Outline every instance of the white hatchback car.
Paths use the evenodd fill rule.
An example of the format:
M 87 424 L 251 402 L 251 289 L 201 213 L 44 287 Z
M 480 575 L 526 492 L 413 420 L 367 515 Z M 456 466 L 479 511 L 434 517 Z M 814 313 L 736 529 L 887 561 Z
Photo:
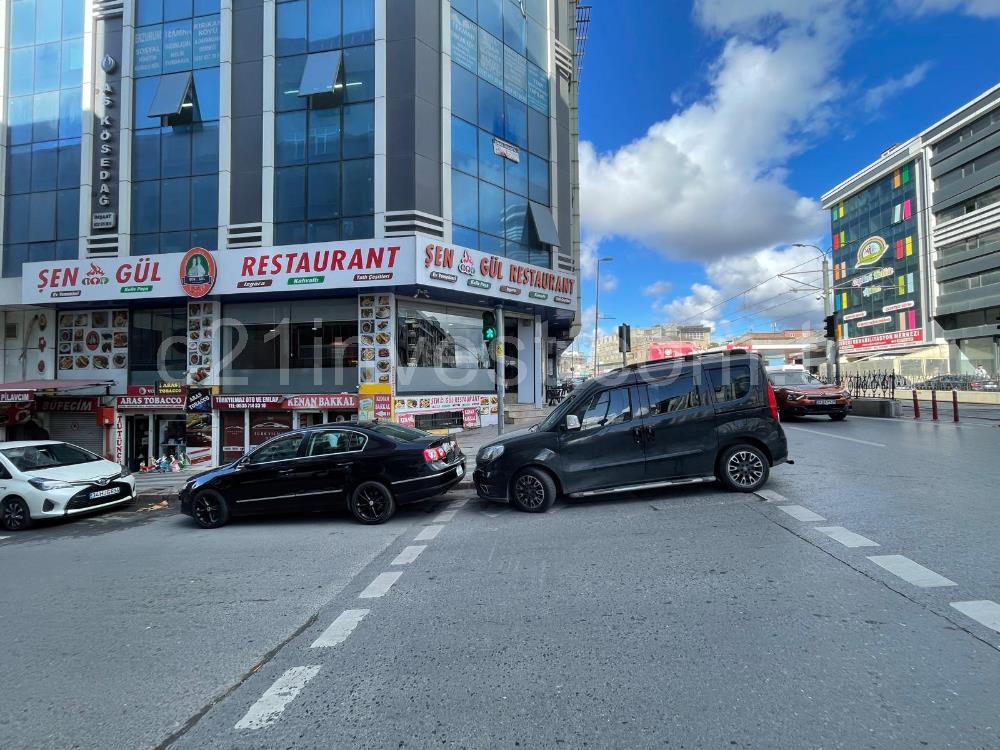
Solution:
M 135 482 L 129 471 L 121 466 L 77 446 L 57 441 L 20 441 L 0 443 L 0 527 L 10 531 L 27 529 L 36 519 L 55 518 L 85 513 L 129 502 L 134 498 Z

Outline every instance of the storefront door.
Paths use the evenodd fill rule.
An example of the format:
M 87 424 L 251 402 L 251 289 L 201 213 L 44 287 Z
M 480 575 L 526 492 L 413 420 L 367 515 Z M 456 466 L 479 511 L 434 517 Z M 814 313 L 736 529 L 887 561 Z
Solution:
M 149 415 L 143 414 L 141 415 L 131 415 L 126 417 L 126 432 L 127 436 L 126 451 L 126 464 L 130 470 L 135 471 L 139 469 L 140 465 L 145 465 L 149 464 L 150 450 Z

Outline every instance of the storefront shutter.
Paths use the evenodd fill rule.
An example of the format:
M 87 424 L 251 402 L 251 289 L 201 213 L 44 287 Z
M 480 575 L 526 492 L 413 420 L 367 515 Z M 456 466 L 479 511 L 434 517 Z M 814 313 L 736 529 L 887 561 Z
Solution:
M 89 413 L 51 413 L 48 418 L 50 439 L 68 442 L 103 456 L 104 452 L 103 439 L 103 429 L 96 425 L 96 419 L 94 415 Z

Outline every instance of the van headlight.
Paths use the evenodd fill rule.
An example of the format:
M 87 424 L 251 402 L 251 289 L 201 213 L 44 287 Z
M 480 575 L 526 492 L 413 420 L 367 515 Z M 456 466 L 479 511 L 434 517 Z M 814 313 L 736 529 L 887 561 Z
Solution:
M 482 448 L 477 459 L 478 461 L 489 462 L 496 460 L 504 454 L 504 444 L 488 446 Z
M 45 478 L 33 478 L 28 480 L 28 483 L 33 487 L 42 491 L 48 491 L 56 489 L 66 488 L 72 486 L 70 483 L 60 480 Z

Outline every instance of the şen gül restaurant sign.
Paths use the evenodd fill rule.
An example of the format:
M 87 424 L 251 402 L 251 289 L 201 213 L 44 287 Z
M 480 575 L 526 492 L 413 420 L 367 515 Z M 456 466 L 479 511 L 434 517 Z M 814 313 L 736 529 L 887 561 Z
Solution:
M 326 243 L 216 252 L 195 248 L 183 253 L 76 261 L 32 263 L 23 265 L 22 304 L 47 304 L 128 300 L 134 298 L 204 297 L 210 295 L 285 292 L 295 289 L 346 289 L 419 284 L 550 307 L 569 308 L 575 304 L 576 280 L 570 275 L 463 248 L 435 244 L 433 238 L 394 238 L 356 242 L 351 245 Z

